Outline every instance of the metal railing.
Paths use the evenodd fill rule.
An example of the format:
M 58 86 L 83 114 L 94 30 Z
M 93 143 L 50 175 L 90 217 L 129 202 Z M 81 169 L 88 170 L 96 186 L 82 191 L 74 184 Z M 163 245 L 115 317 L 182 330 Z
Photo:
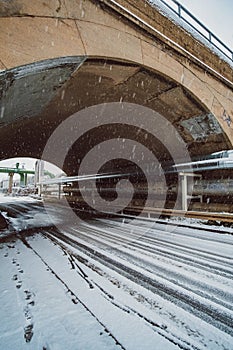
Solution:
M 232 50 L 225 44 L 212 32 L 200 21 L 190 12 L 176 0 L 160 0 L 161 4 L 162 3 L 177 15 L 186 23 L 203 37 L 216 48 L 225 56 L 232 61 L 233 61 L 233 50 Z

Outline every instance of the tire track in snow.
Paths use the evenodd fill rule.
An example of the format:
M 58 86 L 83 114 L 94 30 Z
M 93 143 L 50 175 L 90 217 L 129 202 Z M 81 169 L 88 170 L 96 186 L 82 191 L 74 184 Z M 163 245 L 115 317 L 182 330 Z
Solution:
M 76 248 L 78 248 L 83 252 L 91 257 L 119 273 L 129 279 L 148 289 L 154 293 L 159 295 L 162 297 L 171 301 L 178 306 L 202 319 L 221 330 L 233 336 L 233 331 L 232 326 L 233 322 L 233 318 L 228 314 L 221 313 L 217 308 L 208 306 L 203 302 L 194 298 L 160 282 L 147 276 L 141 272 L 128 266 L 126 267 L 124 264 L 109 257 L 100 252 L 95 248 L 93 248 L 64 235 L 57 231 L 51 231 L 47 234 L 54 236 L 68 244 Z

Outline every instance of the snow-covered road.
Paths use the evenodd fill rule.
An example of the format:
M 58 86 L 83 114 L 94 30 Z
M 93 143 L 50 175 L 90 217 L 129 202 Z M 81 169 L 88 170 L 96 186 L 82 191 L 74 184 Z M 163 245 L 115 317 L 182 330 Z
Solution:
M 233 349 L 233 235 L 225 233 L 220 234 L 217 228 L 194 223 L 191 228 L 180 226 L 171 221 L 167 224 L 161 220 L 148 229 L 148 221 L 140 221 L 137 225 L 121 219 L 97 219 L 57 228 L 53 226 L 40 204 L 35 201 L 30 204 L 17 203 L 0 205 L 5 217 L 10 217 L 10 228 L 0 233 L 4 236 L 14 228 L 21 233 L 0 244 L 0 300 L 1 304 L 0 349 L 8 350 L 21 349 L 139 349 L 169 349 Z M 60 223 L 59 208 L 55 208 L 53 214 L 58 217 L 57 222 Z

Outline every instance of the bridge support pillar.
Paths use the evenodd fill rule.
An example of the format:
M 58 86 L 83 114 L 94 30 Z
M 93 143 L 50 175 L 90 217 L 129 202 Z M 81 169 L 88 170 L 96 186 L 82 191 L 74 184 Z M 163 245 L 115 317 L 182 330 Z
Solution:
M 8 193 L 11 194 L 12 192 L 13 183 L 13 179 L 14 173 L 9 173 L 9 180 Z
M 183 173 L 182 173 L 180 174 L 179 174 L 181 186 L 181 192 L 182 196 L 181 201 L 182 210 L 187 211 L 188 207 L 187 200 L 188 202 L 188 197 L 187 180 L 187 174 Z
M 25 184 L 25 177 L 23 173 L 20 173 L 20 186 L 24 186 Z
M 192 195 L 193 187 L 193 185 L 191 189 L 188 182 L 188 178 L 190 177 L 195 178 L 200 178 L 203 176 L 201 175 L 192 173 L 180 172 L 179 175 L 179 177 L 181 185 L 181 196 L 182 196 L 181 200 L 181 204 L 182 210 L 187 211 L 188 209 L 188 200 L 195 197 Z M 202 198 L 200 198 L 201 200 L 202 202 Z M 190 189 L 191 190 L 191 194 L 190 191 Z

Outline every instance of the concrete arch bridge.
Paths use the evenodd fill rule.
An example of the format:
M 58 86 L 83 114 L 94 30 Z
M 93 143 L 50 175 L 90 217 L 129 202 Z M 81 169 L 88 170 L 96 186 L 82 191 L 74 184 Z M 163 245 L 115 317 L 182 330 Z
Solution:
M 127 102 L 147 107 L 163 116 L 180 134 L 191 157 L 203 155 L 233 147 L 233 67 L 206 46 L 162 14 L 159 10 L 143 0 L 99 0 L 95 1 L 89 0 L 40 0 L 34 1 L 20 0 L 8 1 L 0 0 L 0 94 L 1 98 L 0 117 L 0 159 L 23 156 L 40 158 L 49 138 L 62 121 L 77 112 L 91 106 L 113 102 Z M 65 160 L 63 168 L 68 175 L 76 174 L 80 161 L 89 150 L 99 143 L 114 137 L 129 138 L 141 143 L 154 152 L 161 161 L 168 160 L 170 156 L 165 146 L 152 135 L 138 132 L 136 128 L 116 123 L 107 127 L 96 127 L 86 133 L 70 149 Z

